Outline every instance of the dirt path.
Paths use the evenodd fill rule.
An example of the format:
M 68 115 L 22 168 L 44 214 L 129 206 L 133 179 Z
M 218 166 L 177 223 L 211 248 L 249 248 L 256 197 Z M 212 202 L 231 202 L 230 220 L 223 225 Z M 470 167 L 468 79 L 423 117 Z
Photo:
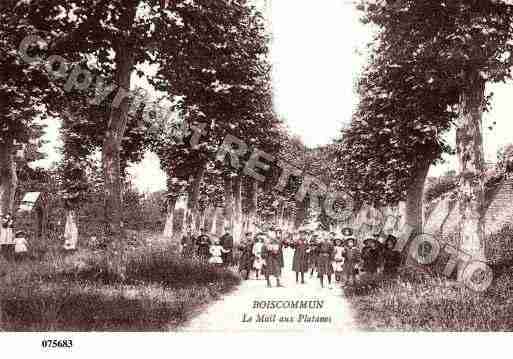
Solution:
M 187 324 L 183 331 L 211 331 L 232 332 L 259 331 L 268 332 L 272 331 L 301 332 L 337 331 L 342 332 L 354 331 L 355 327 L 348 303 L 344 299 L 339 285 L 333 285 L 333 289 L 326 288 L 322 289 L 317 278 L 306 275 L 306 284 L 302 285 L 295 282 L 295 273 L 291 271 L 292 250 L 285 250 L 285 266 L 282 281 L 285 288 L 266 288 L 265 280 L 251 280 L 243 282 L 238 289 L 213 304 Z M 286 306 L 291 302 L 301 301 L 318 308 L 312 309 L 254 309 L 255 301 L 263 302 L 280 301 Z

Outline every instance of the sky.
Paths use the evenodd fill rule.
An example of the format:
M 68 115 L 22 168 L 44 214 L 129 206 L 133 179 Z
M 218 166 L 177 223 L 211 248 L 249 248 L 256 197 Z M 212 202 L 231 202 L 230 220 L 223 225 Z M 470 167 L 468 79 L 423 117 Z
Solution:
M 273 33 L 272 54 L 276 110 L 285 121 L 292 132 L 301 137 L 305 144 L 311 147 L 330 143 L 344 125 L 348 125 L 357 100 L 354 91 L 354 83 L 366 59 L 364 55 L 365 45 L 373 38 L 369 28 L 358 21 L 358 15 L 353 3 L 347 0 L 272 0 L 269 7 L 269 15 Z M 485 115 L 483 123 L 485 154 L 486 161 L 493 162 L 500 147 L 513 141 L 513 126 L 510 120 L 510 102 L 513 97 L 513 84 L 501 84 L 489 86 L 488 90 L 494 92 L 491 111 Z M 140 164 L 131 166 L 129 172 L 138 190 L 151 192 L 166 189 L 165 174 L 161 171 L 157 155 L 148 153 Z M 37 164 L 48 166 L 59 157 L 55 149 L 59 143 L 58 136 L 58 122 L 52 122 L 48 128 L 46 137 L 50 142 L 43 148 L 49 155 L 47 159 Z M 446 164 L 431 167 L 430 175 L 440 175 L 451 169 L 457 170 L 455 156 L 446 158 Z M 134 76 L 133 78 L 139 86 L 148 87 L 147 82 Z M 447 136 L 449 143 L 454 143 L 454 132 L 449 132 Z M 491 132 L 487 127 L 494 121 L 498 123 Z

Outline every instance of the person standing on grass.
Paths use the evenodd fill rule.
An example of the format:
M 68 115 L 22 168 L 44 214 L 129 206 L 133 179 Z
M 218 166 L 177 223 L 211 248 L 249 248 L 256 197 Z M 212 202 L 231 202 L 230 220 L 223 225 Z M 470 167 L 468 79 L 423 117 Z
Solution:
M 240 246 L 240 250 L 241 254 L 239 261 L 239 272 L 244 280 L 248 280 L 253 266 L 254 257 L 253 254 L 253 249 L 254 243 L 251 232 L 247 232 L 243 241 Z
M 209 258 L 210 253 L 209 249 L 210 249 L 211 242 L 209 237 L 206 232 L 205 228 L 201 228 L 201 232 L 197 239 L 196 243 L 197 245 L 197 255 L 200 260 L 204 262 L 207 262 Z
M 363 272 L 370 275 L 376 275 L 379 264 L 379 259 L 380 255 L 378 247 L 376 241 L 374 237 L 370 237 L 364 240 L 364 246 L 361 251 L 362 267 Z
M 252 250 L 254 260 L 253 267 L 255 269 L 256 277 L 257 281 L 259 279 L 259 275 L 262 273 L 265 263 L 265 261 L 263 257 L 264 239 L 264 235 L 263 233 L 259 233 L 256 237 L 256 241 L 253 247 L 253 252 Z
M 233 237 L 231 233 L 231 227 L 229 226 L 225 226 L 225 234 L 221 237 L 220 241 L 220 245 L 226 250 L 223 253 L 223 263 L 225 266 L 229 266 L 233 264 L 233 254 L 234 242 Z
M 267 239 L 267 240 L 263 247 L 262 256 L 265 261 L 265 267 L 264 272 L 267 283 L 267 287 L 271 287 L 270 277 L 273 276 L 276 278 L 276 287 L 282 287 L 280 280 L 282 267 L 280 257 L 280 247 L 281 245 L 277 238 L 271 240 Z
M 182 247 L 182 256 L 185 258 L 192 258 L 194 254 L 194 242 L 195 242 L 191 227 L 188 227 L 186 233 L 182 239 L 181 243 Z
M 208 261 L 209 263 L 214 265 L 217 266 L 223 266 L 223 254 L 226 254 L 228 251 L 221 246 L 220 243 L 220 239 L 218 238 L 214 238 L 213 242 L 209 247 L 210 257 Z
M 19 262 L 24 260 L 27 256 L 28 250 L 28 243 L 27 241 L 25 232 L 21 231 L 16 232 L 15 240 L 15 244 L 14 257 L 15 261 Z
M 3 256 L 7 259 L 13 259 L 15 250 L 14 235 L 14 220 L 11 213 L 6 213 L 2 218 L 0 232 L 0 238 L 1 252 Z
M 346 245 L 344 256 L 345 260 L 344 261 L 343 270 L 345 278 L 346 284 L 351 285 L 355 285 L 356 271 L 356 267 L 359 262 L 359 252 L 356 246 L 356 239 L 353 237 L 349 237 L 346 241 L 345 245 Z
M 335 244 L 333 252 L 333 260 L 332 264 L 335 275 L 335 278 L 336 282 L 340 282 L 342 278 L 343 270 L 343 266 L 345 258 L 344 257 L 345 249 L 343 245 L 343 242 L 341 238 L 336 238 L 335 240 Z
M 321 287 L 324 288 L 324 277 L 327 276 L 329 289 L 332 289 L 331 283 L 333 271 L 332 263 L 333 255 L 333 248 L 327 235 L 325 233 L 321 238 L 318 247 L 318 253 L 317 266 L 318 276 L 320 280 Z
M 299 281 L 299 274 L 301 277 L 301 284 L 305 284 L 304 277 L 304 273 L 308 271 L 308 257 L 305 230 L 301 229 L 299 233 L 299 236 L 295 242 L 293 242 L 292 246 L 294 249 L 293 262 L 292 269 L 296 275 L 296 283 L 300 282 Z
M 384 243 L 383 256 L 383 274 L 389 276 L 393 276 L 397 275 L 398 269 L 401 263 L 401 257 L 400 252 L 394 250 L 397 242 L 397 238 L 392 235 L 388 235 Z

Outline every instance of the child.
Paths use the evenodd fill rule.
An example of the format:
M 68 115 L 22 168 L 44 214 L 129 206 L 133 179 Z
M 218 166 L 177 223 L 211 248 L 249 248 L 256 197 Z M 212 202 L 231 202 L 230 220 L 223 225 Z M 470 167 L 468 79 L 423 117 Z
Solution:
M 356 266 L 359 261 L 359 253 L 356 247 L 355 249 L 356 243 L 356 239 L 353 237 L 349 237 L 346 241 L 346 248 L 344 254 L 345 262 L 344 260 L 343 268 L 344 274 L 346 278 L 346 283 L 352 286 L 355 282 L 356 274 Z
M 239 248 L 241 253 L 239 261 L 239 272 L 244 280 L 248 280 L 253 266 L 253 248 L 254 244 L 252 238 L 252 233 L 248 232 L 247 231 L 245 240 L 241 244 Z
M 329 289 L 332 289 L 331 285 L 331 281 L 333 272 L 333 268 L 331 263 L 333 254 L 333 249 L 327 236 L 328 235 L 323 235 L 319 244 L 318 249 L 317 266 L 318 276 L 320 280 L 321 287 L 324 288 L 324 276 L 327 276 L 328 281 Z
M 15 261 L 20 261 L 24 260 L 27 256 L 28 248 L 28 243 L 26 238 L 25 237 L 25 233 L 22 231 L 20 231 L 16 233 L 15 240 L 15 253 L 14 255 Z
M 229 252 L 229 250 L 225 250 L 220 244 L 220 240 L 219 238 L 215 238 L 212 245 L 210 245 L 209 249 L 210 255 L 209 262 L 210 264 L 214 264 L 216 266 L 222 266 L 223 264 L 223 254 Z
M 264 242 L 263 244 L 264 240 L 263 237 L 265 236 L 261 233 L 259 233 L 256 238 L 256 242 L 253 247 L 254 262 L 253 265 L 254 268 L 256 273 L 256 277 L 257 281 L 259 279 L 259 275 L 263 268 L 265 264 L 265 261 L 262 256 L 263 252 Z
M 308 256 L 306 242 L 305 231 L 301 229 L 299 237 L 296 242 L 292 244 L 294 249 L 293 262 L 292 270 L 296 272 L 296 283 L 300 282 L 299 281 L 299 273 L 301 276 L 301 284 L 305 284 L 304 277 L 304 273 L 308 271 Z
M 333 264 L 332 262 L 334 273 L 335 271 L 335 278 L 337 282 L 340 282 L 342 275 L 343 269 L 345 248 L 343 246 L 343 242 L 341 238 L 336 238 L 335 243 L 333 255 Z
M 318 235 L 314 234 L 311 239 L 307 250 L 309 263 L 310 269 L 311 267 L 310 278 L 314 277 L 313 276 L 314 270 L 315 270 L 317 266 L 318 254 Z

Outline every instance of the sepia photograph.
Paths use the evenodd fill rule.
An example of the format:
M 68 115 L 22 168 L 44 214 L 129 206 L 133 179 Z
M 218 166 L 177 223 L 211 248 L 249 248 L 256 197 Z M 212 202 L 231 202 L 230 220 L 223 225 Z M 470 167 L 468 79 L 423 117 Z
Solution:
M 58 351 L 75 347 L 79 333 L 155 333 L 169 337 L 215 334 L 291 334 L 362 335 L 513 332 L 513 144 L 512 101 L 513 1 L 501 0 L 0 0 L 0 331 L 6 335 L 33 333 L 39 350 Z

